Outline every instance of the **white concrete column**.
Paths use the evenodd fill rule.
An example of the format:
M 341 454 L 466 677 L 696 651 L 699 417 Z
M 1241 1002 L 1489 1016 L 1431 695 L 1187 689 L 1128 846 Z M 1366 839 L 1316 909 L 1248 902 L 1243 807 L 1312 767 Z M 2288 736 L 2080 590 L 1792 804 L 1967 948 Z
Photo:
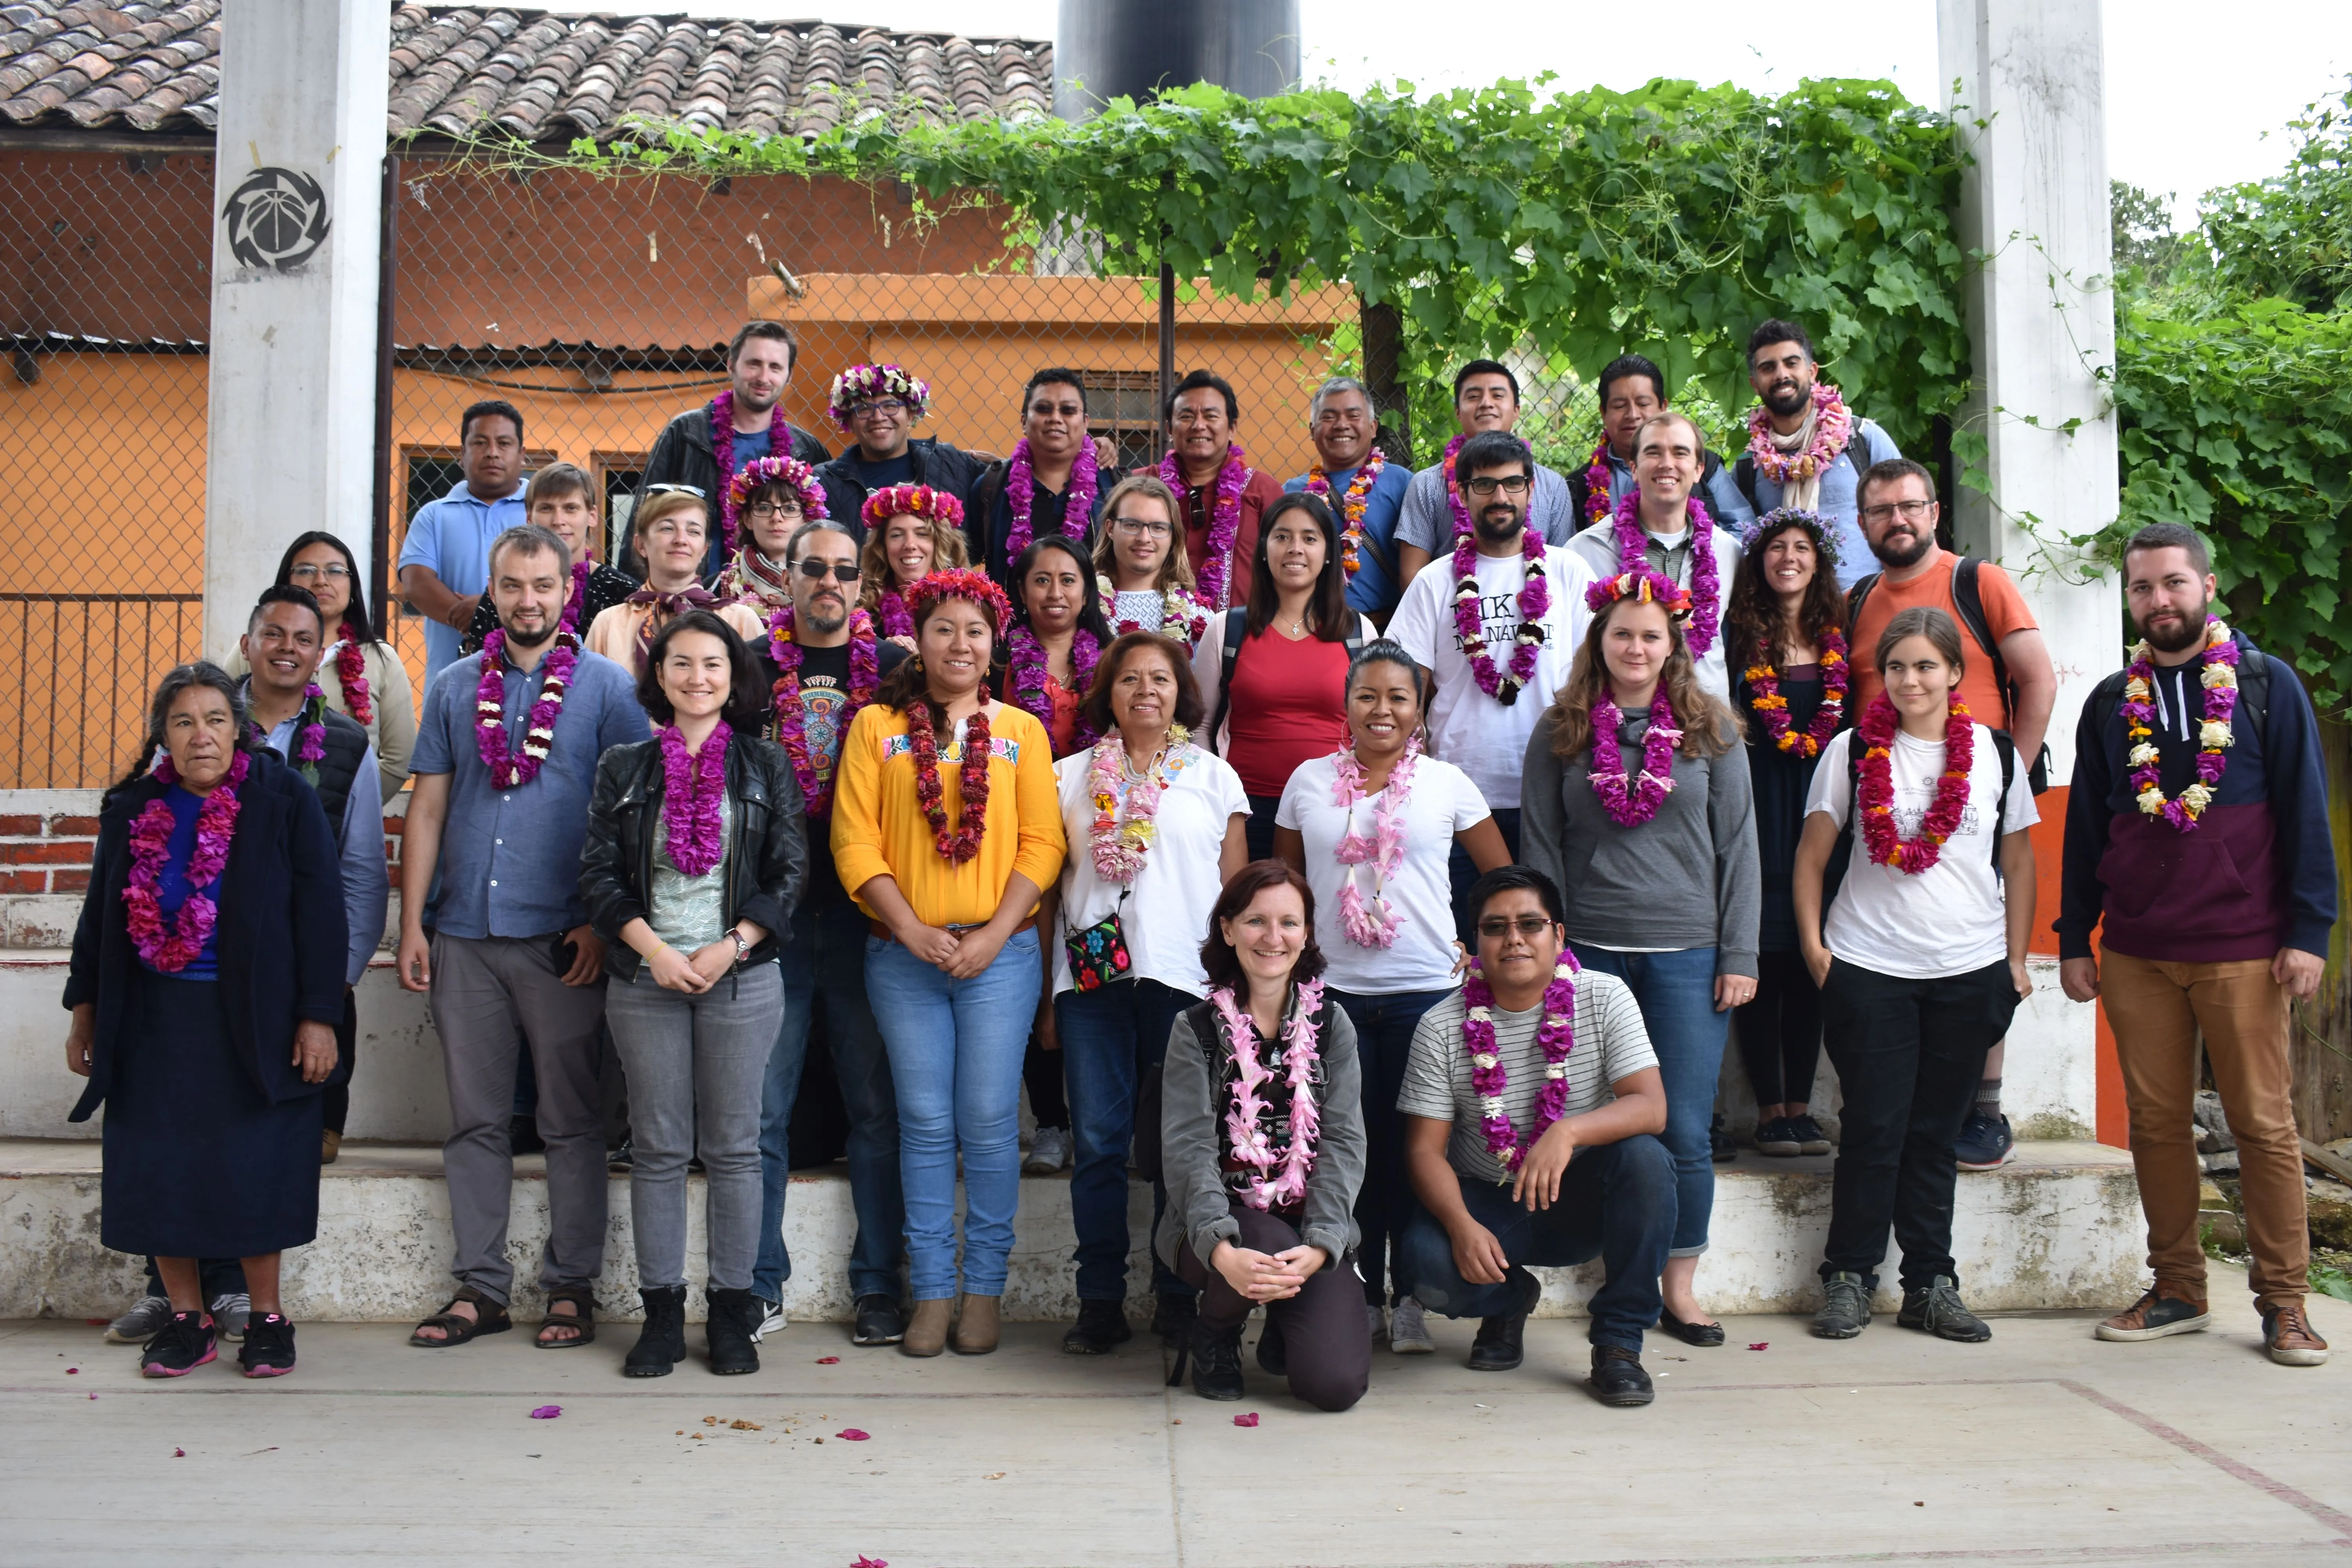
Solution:
M 234 651 L 250 604 L 271 579 L 286 543 L 306 528 L 329 528 L 365 556 L 371 524 L 382 164 L 386 146 L 390 6 L 382 0 L 227 0 L 223 19 L 220 110 L 216 135 L 214 259 L 209 368 L 205 653 L 216 660 Z

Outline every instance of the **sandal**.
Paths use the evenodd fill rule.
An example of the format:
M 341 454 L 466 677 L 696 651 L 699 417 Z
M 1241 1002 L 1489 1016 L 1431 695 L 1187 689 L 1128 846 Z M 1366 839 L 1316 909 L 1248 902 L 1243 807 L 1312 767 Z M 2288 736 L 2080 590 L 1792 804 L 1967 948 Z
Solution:
M 505 1331 L 514 1326 L 507 1309 L 469 1286 L 460 1286 L 446 1305 L 439 1311 L 419 1321 L 408 1342 L 421 1348 L 441 1349 L 462 1345 L 481 1335 Z M 461 1301 L 472 1305 L 478 1316 L 470 1320 L 454 1313 L 453 1308 Z M 439 1328 L 446 1337 L 438 1340 L 421 1337 L 424 1329 Z
M 593 1289 L 585 1285 L 550 1287 L 546 1291 L 548 1311 L 534 1339 L 536 1348 L 550 1350 L 574 1348 L 592 1343 L 595 1337 Z M 544 1337 L 550 1328 L 574 1328 L 577 1331 L 573 1338 L 551 1340 Z M 552 1310 L 560 1302 L 569 1302 L 575 1308 L 574 1314 L 558 1315 Z

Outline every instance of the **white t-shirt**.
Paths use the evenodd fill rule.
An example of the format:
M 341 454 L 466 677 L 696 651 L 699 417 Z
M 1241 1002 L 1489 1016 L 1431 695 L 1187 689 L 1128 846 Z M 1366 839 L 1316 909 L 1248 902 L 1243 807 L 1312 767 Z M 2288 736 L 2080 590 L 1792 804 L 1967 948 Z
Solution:
M 1835 956 L 1875 973 L 1903 978 L 1942 978 L 1969 973 L 2006 959 L 2004 894 L 1994 867 L 1995 805 L 2000 792 L 2000 761 L 1990 730 L 1977 724 L 1968 805 L 1935 865 L 1915 877 L 1872 862 L 1858 836 L 1843 882 L 1824 921 L 1824 942 Z M 1899 731 L 1891 748 L 1893 813 L 1898 832 L 1906 840 L 1916 836 L 1945 766 L 1945 743 L 1921 741 Z M 1851 747 L 1858 743 L 1858 731 L 1847 731 L 1823 747 L 1808 795 L 1806 814 L 1825 813 L 1843 826 L 1850 819 Z M 2040 820 L 2024 759 L 2020 757 L 1998 819 L 2003 834 L 2027 829 Z
M 1491 816 L 1485 799 L 1463 770 L 1432 756 L 1417 759 L 1402 819 L 1405 832 L 1403 859 L 1393 878 L 1377 889 L 1403 922 L 1387 949 L 1360 947 L 1348 937 L 1339 910 L 1339 897 L 1352 870 L 1368 910 L 1377 888 L 1372 866 L 1342 867 L 1336 858 L 1337 846 L 1350 829 L 1370 837 L 1385 789 L 1345 809 L 1333 802 L 1337 764 L 1328 756 L 1305 762 L 1295 770 L 1277 806 L 1276 825 L 1303 834 L 1307 878 L 1316 899 L 1316 936 L 1327 962 L 1325 981 L 1337 989 L 1368 995 L 1444 989 L 1455 985 L 1449 859 L 1454 834 Z
M 1564 682 L 1591 617 L 1585 593 L 1594 580 L 1591 571 L 1564 546 L 1552 546 L 1547 552 L 1546 570 L 1551 602 L 1542 622 L 1548 633 L 1534 676 L 1507 708 L 1480 689 L 1463 652 L 1454 619 L 1455 581 L 1450 553 L 1434 558 L 1410 584 L 1386 631 L 1436 678 L 1428 721 L 1432 752 L 1461 768 L 1494 809 L 1516 809 L 1520 805 L 1521 771 L 1529 737 L 1558 687 Z M 1519 618 L 1517 598 L 1525 582 L 1524 559 L 1517 552 L 1506 557 L 1478 556 L 1475 572 L 1480 590 L 1483 633 L 1498 668 L 1507 670 Z
M 1055 993 L 1074 988 L 1062 931 L 1080 931 L 1118 910 L 1130 957 L 1130 973 L 1202 998 L 1209 989 L 1198 953 L 1223 883 L 1220 857 L 1230 818 L 1250 813 L 1242 781 L 1229 763 L 1192 743 L 1169 758 L 1170 777 L 1155 813 L 1155 837 L 1122 907 L 1119 885 L 1097 876 L 1088 837 L 1096 812 L 1087 786 L 1093 749 L 1066 757 L 1055 766 L 1068 850 L 1060 881 L 1062 930 L 1050 933 Z M 1120 807 L 1125 807 L 1126 769 L 1121 770 Z

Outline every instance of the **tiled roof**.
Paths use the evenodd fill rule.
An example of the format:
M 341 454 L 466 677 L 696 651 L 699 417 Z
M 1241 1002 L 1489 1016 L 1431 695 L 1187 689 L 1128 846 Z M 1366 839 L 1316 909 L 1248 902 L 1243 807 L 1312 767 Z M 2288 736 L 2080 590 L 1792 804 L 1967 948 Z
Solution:
M 613 135 L 628 113 L 745 132 L 813 135 L 865 113 L 967 120 L 1042 117 L 1050 112 L 1053 89 L 1051 43 L 843 27 L 814 21 L 693 20 L 671 16 L 554 16 L 542 11 L 398 5 L 392 17 L 389 132 L 457 136 L 494 126 L 533 140 Z M 0 0 L 0 126 L 193 132 L 213 130 L 217 120 L 222 0 Z

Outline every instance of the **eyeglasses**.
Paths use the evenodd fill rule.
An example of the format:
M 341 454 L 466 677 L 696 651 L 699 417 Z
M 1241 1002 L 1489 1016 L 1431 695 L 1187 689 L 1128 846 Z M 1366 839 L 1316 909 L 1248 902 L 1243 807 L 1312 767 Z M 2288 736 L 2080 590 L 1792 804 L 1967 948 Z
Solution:
M 905 400 L 896 397 L 885 397 L 854 403 L 848 410 L 854 418 L 878 414 L 899 414 L 907 412 L 909 405 Z
M 1516 497 L 1527 493 L 1530 486 L 1530 479 L 1525 475 L 1500 478 L 1477 478 L 1465 481 L 1463 488 L 1471 495 L 1483 499 L 1491 497 L 1499 489 L 1506 495 Z
M 746 514 L 756 519 L 767 520 L 782 515 L 801 516 L 803 512 L 802 505 L 795 501 L 760 501 L 752 504 L 746 509 Z
M 856 583 L 861 575 L 860 566 L 855 562 L 830 563 L 809 557 L 797 563 L 797 569 L 802 576 L 813 582 L 822 581 L 829 574 L 843 584 Z
M 1131 537 L 1166 538 L 1171 532 L 1171 524 L 1162 521 L 1119 517 L 1112 519 L 1112 525 L 1116 531 Z
M 658 483 L 646 486 L 647 493 L 659 493 L 671 492 L 687 494 L 700 499 L 707 499 L 707 492 L 702 488 L 681 483 Z
M 1555 923 L 1548 916 L 1522 915 L 1514 921 L 1499 919 L 1479 921 L 1476 930 L 1480 939 L 1506 939 L 1516 931 L 1518 935 L 1531 939 L 1539 937 Z
M 352 575 L 348 566 L 339 563 L 331 563 L 323 565 L 306 563 L 291 567 L 288 574 L 290 581 L 297 584 L 319 580 L 333 582 L 347 580 Z
M 1906 521 L 1917 521 L 1924 520 L 1936 502 L 1925 500 L 1907 500 L 1899 502 L 1877 504 L 1862 509 L 1861 516 L 1870 522 L 1882 524 L 1890 521 L 1899 512 Z

